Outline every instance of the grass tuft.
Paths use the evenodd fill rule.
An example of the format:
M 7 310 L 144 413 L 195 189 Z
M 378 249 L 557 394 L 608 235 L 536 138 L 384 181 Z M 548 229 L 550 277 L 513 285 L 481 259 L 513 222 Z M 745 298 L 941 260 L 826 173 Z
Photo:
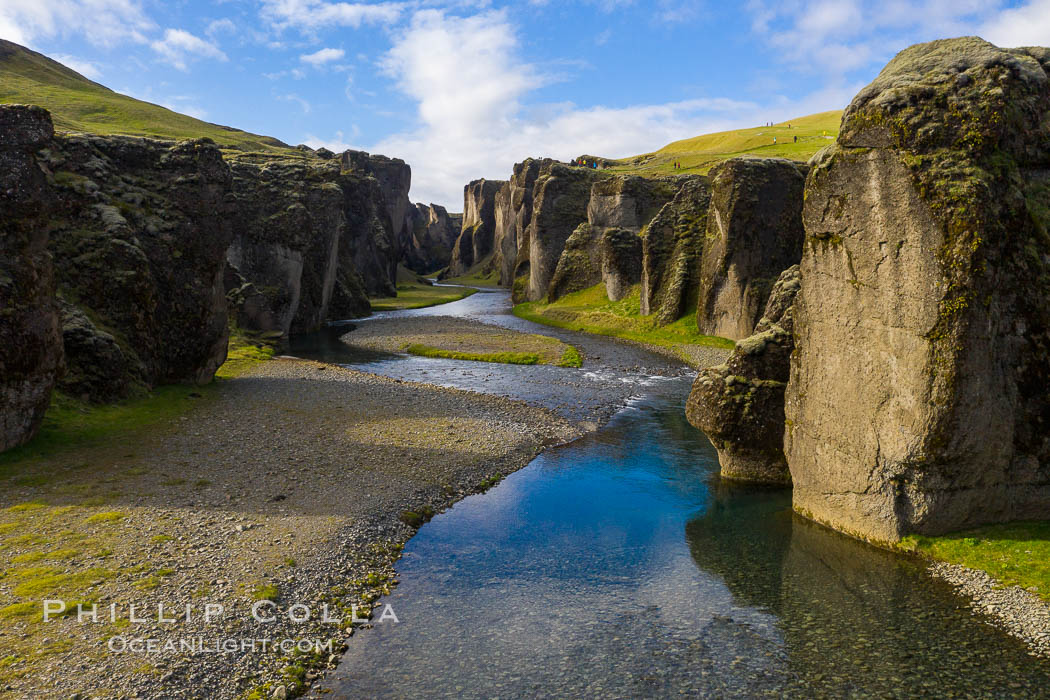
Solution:
M 486 362 L 527 365 L 534 365 L 540 363 L 540 356 L 535 353 L 513 352 L 481 353 L 452 351 L 416 343 L 405 347 L 406 352 L 410 354 L 425 357 Z
M 901 548 L 919 553 L 931 558 L 984 571 L 1005 585 L 1017 585 L 1036 594 L 1046 601 L 1050 601 L 1050 521 L 1020 521 L 1004 524 L 991 525 L 936 537 L 914 535 L 906 537 L 901 543 Z
M 694 310 L 690 310 L 681 319 L 664 326 L 658 325 L 654 317 L 640 315 L 640 287 L 636 285 L 624 299 L 614 302 L 608 299 L 604 282 L 593 287 L 567 295 L 552 303 L 528 302 L 514 306 L 514 314 L 527 320 L 550 326 L 625 339 L 673 349 L 687 361 L 690 356 L 681 350 L 681 346 L 696 345 L 732 349 L 735 343 L 728 339 L 700 334 L 697 328 Z

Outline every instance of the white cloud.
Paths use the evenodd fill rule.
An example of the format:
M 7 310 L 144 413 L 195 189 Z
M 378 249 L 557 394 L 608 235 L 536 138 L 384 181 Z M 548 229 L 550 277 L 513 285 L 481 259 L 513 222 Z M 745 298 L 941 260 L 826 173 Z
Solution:
M 184 30 L 170 28 L 165 30 L 163 38 L 151 42 L 150 47 L 167 62 L 179 70 L 187 70 L 187 62 L 196 58 L 211 58 L 223 61 L 228 60 L 226 55 L 215 45 Z
M 309 114 L 312 110 L 312 105 L 305 99 L 294 93 L 283 95 L 277 96 L 277 99 L 283 101 L 293 102 L 298 104 L 302 110 L 303 114 Z
M 981 36 L 994 44 L 1005 47 L 1034 46 L 1050 46 L 1050 0 L 1033 0 L 1017 8 L 1007 9 L 986 23 L 980 31 Z
M 0 37 L 22 44 L 32 46 L 36 40 L 58 36 L 82 35 L 94 45 L 109 47 L 128 39 L 142 44 L 146 41 L 145 33 L 155 26 L 148 18 L 137 0 L 1 0 L 0 5 Z
M 96 80 L 100 79 L 102 74 L 98 64 L 72 56 L 64 54 L 50 54 L 51 58 L 92 80 Z
M 340 60 L 346 55 L 344 49 L 327 48 L 323 48 L 313 53 L 299 56 L 301 61 L 315 66 L 319 66 L 330 62 Z
M 417 12 L 384 59 L 383 66 L 397 81 L 398 88 L 418 104 L 418 123 L 412 129 L 383 139 L 368 150 L 404 158 L 413 166 L 413 200 L 439 202 L 457 211 L 461 206 L 463 185 L 479 176 L 498 179 L 509 177 L 513 164 L 529 156 L 568 159 L 587 152 L 616 158 L 647 152 L 674 140 L 746 123 L 759 123 L 757 105 L 722 98 L 685 100 L 666 104 L 580 108 L 572 104 L 523 106 L 524 97 L 551 79 L 518 56 L 518 40 L 505 12 L 492 11 L 464 18 L 430 10 Z
M 797 0 L 793 2 L 770 2 L 766 0 L 750 0 L 746 7 L 751 16 L 752 30 L 765 41 L 779 63 L 787 63 L 796 68 L 824 75 L 833 81 L 855 70 L 883 64 L 898 51 L 916 42 L 974 33 L 981 24 L 999 12 L 1000 0 Z
M 363 150 L 360 146 L 348 141 L 343 131 L 337 131 L 334 138 L 330 139 L 326 139 L 320 138 L 312 134 L 308 134 L 303 143 L 315 149 L 326 148 L 336 153 L 340 153 L 347 150 Z M 352 125 L 351 130 L 350 139 L 356 140 L 360 134 L 360 128 L 356 125 Z
M 309 32 L 326 27 L 345 26 L 356 28 L 366 24 L 393 24 L 400 18 L 405 4 L 398 2 L 385 2 L 373 4 L 340 2 L 327 2 L 323 0 L 262 0 L 262 17 L 278 29 L 295 28 Z
M 217 35 L 223 33 L 233 34 L 237 32 L 237 25 L 230 19 L 226 18 L 222 18 L 209 23 L 205 31 L 206 35 L 213 39 Z

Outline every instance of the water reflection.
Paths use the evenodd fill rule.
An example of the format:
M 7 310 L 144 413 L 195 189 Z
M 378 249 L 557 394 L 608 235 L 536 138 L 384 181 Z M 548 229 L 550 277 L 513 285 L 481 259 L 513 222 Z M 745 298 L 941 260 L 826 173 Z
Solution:
M 863 545 L 792 517 L 787 492 L 735 488 L 718 481 L 715 451 L 682 417 L 682 400 L 689 384 L 670 382 L 654 389 L 658 395 L 619 414 L 606 428 L 575 443 L 548 452 L 486 494 L 467 499 L 421 528 L 398 567 L 402 583 L 388 599 L 402 621 L 358 634 L 328 687 L 336 696 L 393 697 L 641 697 L 682 695 L 832 697 L 851 696 L 1040 696 L 1050 685 L 1047 663 L 1028 657 L 1021 646 L 960 608 L 962 602 L 910 560 Z

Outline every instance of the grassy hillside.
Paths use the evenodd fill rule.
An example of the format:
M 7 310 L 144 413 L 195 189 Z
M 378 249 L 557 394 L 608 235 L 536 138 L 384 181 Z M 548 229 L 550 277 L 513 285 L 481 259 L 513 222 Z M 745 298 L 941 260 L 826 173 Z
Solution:
M 735 156 L 749 154 L 759 156 L 783 157 L 801 161 L 807 160 L 821 148 L 831 143 L 837 135 L 842 114 L 841 110 L 836 110 L 793 119 L 770 127 L 758 127 L 703 135 L 669 144 L 655 152 L 621 160 L 609 169 L 615 172 L 627 172 L 642 175 L 660 175 L 688 173 L 705 173 L 716 163 Z M 682 162 L 683 169 L 677 171 L 672 167 L 675 160 Z M 778 143 L 772 143 L 775 136 Z
M 57 130 L 89 132 L 99 134 L 122 134 L 174 139 L 209 137 L 222 146 L 253 151 L 270 151 L 288 149 L 287 145 L 276 139 L 202 121 L 153 104 L 122 95 L 88 79 L 52 59 L 8 41 L 0 40 L 0 103 L 34 104 L 49 109 Z

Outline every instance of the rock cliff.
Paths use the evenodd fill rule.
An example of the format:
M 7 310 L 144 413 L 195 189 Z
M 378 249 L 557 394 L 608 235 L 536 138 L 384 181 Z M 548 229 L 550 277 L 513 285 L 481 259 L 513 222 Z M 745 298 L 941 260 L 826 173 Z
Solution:
M 975 37 L 920 44 L 901 52 L 848 106 L 836 145 L 818 155 L 808 177 L 803 217 L 807 239 L 801 265 L 801 289 L 794 305 L 796 352 L 787 393 L 785 451 L 792 476 L 796 510 L 834 527 L 872 540 L 895 541 L 908 532 L 937 533 L 989 521 L 1043 517 L 1050 511 L 1050 335 L 1050 49 L 1000 49 Z
M 717 165 L 710 172 L 711 202 L 707 220 L 707 229 L 701 264 L 697 311 L 697 326 L 701 333 L 737 340 L 751 335 L 766 303 L 771 287 L 781 272 L 801 260 L 803 240 L 802 211 L 805 168 L 787 159 L 743 157 L 731 159 Z
M 706 434 L 718 451 L 721 475 L 726 478 L 757 483 L 786 484 L 791 480 L 783 450 L 785 418 L 784 409 L 784 394 L 790 373 L 790 358 L 794 348 L 792 310 L 794 299 L 800 287 L 799 268 L 796 264 L 781 274 L 770 293 L 766 307 L 753 335 L 739 342 L 726 364 L 705 369 L 698 374 L 687 402 L 686 413 L 690 422 Z
M 710 190 L 705 178 L 694 176 L 681 178 L 679 187 L 673 199 L 662 207 L 642 233 L 641 314 L 646 315 L 654 314 L 661 323 L 669 323 L 679 318 L 695 303 L 699 280 L 699 268 L 704 245 L 707 212 L 710 202 Z
M 544 160 L 541 165 L 534 184 L 530 223 L 527 230 L 529 275 L 524 295 L 527 300 L 537 300 L 546 297 L 567 240 L 580 224 L 586 222 L 592 185 L 601 175 L 595 171 L 573 167 L 554 161 Z
M 313 331 L 330 318 L 349 318 L 369 313 L 366 295 L 394 295 L 397 263 L 403 256 L 402 244 L 417 208 L 405 209 L 410 169 L 401 161 L 350 150 L 338 158 L 248 154 L 229 157 L 234 176 L 233 217 L 234 238 L 228 252 L 227 290 L 235 304 L 236 322 L 247 329 L 287 334 Z
M 496 218 L 496 194 L 508 183 L 501 181 L 480 179 L 471 182 L 464 189 L 464 207 L 461 232 L 453 248 L 447 272 L 443 277 L 455 277 L 465 274 L 474 266 L 486 261 L 494 250 L 497 225 Z
M 429 274 L 448 266 L 451 259 L 453 247 L 461 232 L 463 219 L 462 214 L 449 214 L 444 207 L 435 204 L 425 205 L 417 202 L 410 211 L 407 229 L 411 234 L 402 248 L 401 258 L 406 267 L 420 274 Z
M 134 389 L 175 382 L 206 383 L 226 358 L 227 308 L 223 278 L 225 252 L 232 238 L 231 213 L 232 176 L 218 148 L 208 140 L 174 143 L 137 138 L 58 134 L 35 156 L 51 172 L 50 185 L 55 201 L 48 213 L 51 227 L 50 249 L 54 258 L 59 297 L 63 298 L 66 375 L 60 387 L 77 397 L 106 401 L 126 396 Z
M 58 311 L 55 299 L 52 260 L 48 250 L 48 215 L 53 203 L 46 172 L 37 161 L 34 153 L 52 142 L 53 128 L 49 114 L 40 108 L 16 105 L 0 106 L 0 273 L 0 451 L 22 444 L 36 434 L 49 403 L 51 392 L 61 369 L 62 349 Z
M 410 169 L 401 161 L 351 151 L 339 156 L 321 151 L 231 155 L 227 158 L 207 139 L 179 142 L 129 137 L 54 133 L 49 114 L 40 108 L 0 105 L 0 156 L 3 166 L 0 277 L 4 313 L 0 317 L 0 450 L 24 442 L 36 431 L 55 383 L 67 394 L 90 401 L 112 401 L 164 383 L 207 383 L 227 356 L 229 298 L 235 301 L 235 319 L 248 329 L 286 333 L 314 330 L 327 319 L 360 315 L 369 311 L 366 293 L 392 294 L 400 254 L 399 239 L 417 208 L 406 208 Z M 453 218 L 432 208 L 438 229 Z

